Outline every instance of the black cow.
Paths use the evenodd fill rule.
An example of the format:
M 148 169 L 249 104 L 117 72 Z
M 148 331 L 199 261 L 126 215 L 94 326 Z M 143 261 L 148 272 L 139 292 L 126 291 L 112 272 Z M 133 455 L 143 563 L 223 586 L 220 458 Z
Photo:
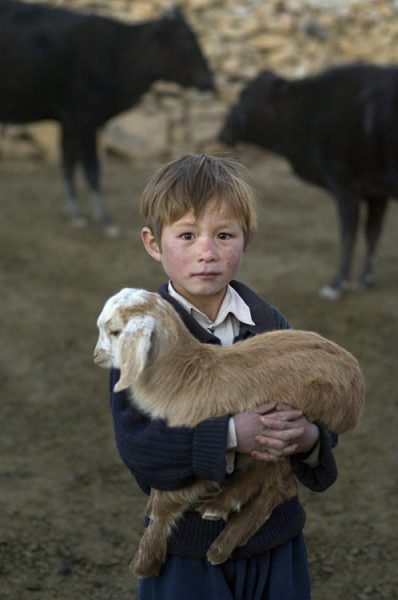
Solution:
M 398 127 L 397 123 L 398 105 L 398 67 L 384 67 L 361 63 L 332 68 L 320 74 L 298 80 L 286 80 L 269 71 L 262 71 L 242 90 L 238 103 L 231 109 L 219 138 L 225 143 L 249 142 L 280 154 L 287 159 L 298 176 L 312 183 L 326 188 L 336 200 L 339 216 L 342 244 L 342 257 L 336 274 L 330 285 L 322 290 L 324 297 L 337 297 L 349 284 L 351 262 L 358 228 L 361 200 L 366 204 L 367 210 L 365 229 L 367 247 L 366 258 L 360 277 L 360 286 L 374 285 L 374 258 L 389 197 L 398 197 Z
M 194 33 L 178 9 L 168 12 L 158 19 L 130 25 L 108 18 L 37 4 L 26 4 L 12 0 L 0 0 L 0 123 L 24 123 L 47 119 L 59 121 L 62 129 L 61 141 L 67 205 L 73 219 L 81 219 L 75 191 L 74 178 L 75 167 L 82 162 L 87 181 L 92 191 L 94 216 L 112 231 L 112 223 L 100 194 L 99 167 L 96 144 L 97 130 L 112 117 L 135 105 L 155 80 L 170 80 L 185 86 L 193 86 L 203 90 L 214 90 L 213 78 Z

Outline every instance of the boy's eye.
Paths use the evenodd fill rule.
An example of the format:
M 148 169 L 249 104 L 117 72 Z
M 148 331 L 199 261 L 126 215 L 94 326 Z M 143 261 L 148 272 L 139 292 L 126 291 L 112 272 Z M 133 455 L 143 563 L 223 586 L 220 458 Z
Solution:
M 180 238 L 184 240 L 192 240 L 194 236 L 194 234 L 190 232 L 185 232 L 181 234 L 180 233 Z
M 233 236 L 229 233 L 225 232 L 220 232 L 218 235 L 219 239 L 223 240 L 227 240 L 231 238 Z

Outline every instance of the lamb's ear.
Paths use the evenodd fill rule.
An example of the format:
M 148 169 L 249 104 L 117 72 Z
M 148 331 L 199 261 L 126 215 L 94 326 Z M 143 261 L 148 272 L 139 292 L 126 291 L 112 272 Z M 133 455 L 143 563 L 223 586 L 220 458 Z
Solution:
M 142 317 L 144 318 L 131 320 L 122 332 L 119 339 L 119 354 L 121 375 L 119 380 L 114 387 L 114 391 L 117 392 L 134 384 L 137 378 L 145 367 L 151 346 L 151 340 L 155 325 L 155 319 L 149 316 Z

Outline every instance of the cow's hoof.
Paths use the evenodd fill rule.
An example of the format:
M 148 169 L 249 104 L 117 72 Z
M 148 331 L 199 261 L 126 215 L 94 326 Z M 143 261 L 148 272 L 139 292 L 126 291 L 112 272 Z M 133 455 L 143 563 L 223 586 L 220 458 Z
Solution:
M 344 279 L 333 285 L 323 287 L 320 291 L 320 296 L 326 299 L 333 300 L 340 298 L 343 294 L 345 292 L 352 290 L 352 285 L 353 285 L 351 280 Z
M 319 293 L 322 298 L 330 300 L 335 300 L 339 299 L 342 295 L 342 290 L 338 288 L 335 288 L 331 286 L 326 286 L 321 289 Z
M 373 288 L 375 287 L 377 283 L 376 278 L 374 275 L 368 275 L 361 277 L 357 284 L 358 289 L 368 289 Z

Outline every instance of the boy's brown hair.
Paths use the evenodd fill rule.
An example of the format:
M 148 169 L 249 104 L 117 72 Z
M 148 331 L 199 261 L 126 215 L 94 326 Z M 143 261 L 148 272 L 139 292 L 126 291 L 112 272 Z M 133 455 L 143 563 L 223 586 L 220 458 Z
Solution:
M 210 200 L 215 200 L 226 211 L 228 216 L 235 218 L 241 226 L 244 234 L 245 244 L 251 239 L 257 223 L 254 191 L 246 180 L 248 176 L 242 165 L 230 157 L 204 154 L 188 154 L 176 159 L 162 166 L 152 175 L 142 193 L 140 208 L 146 225 L 151 231 L 158 244 L 160 245 L 161 234 L 164 226 L 170 225 L 181 218 L 188 212 L 193 212 L 195 218 L 201 218 Z

